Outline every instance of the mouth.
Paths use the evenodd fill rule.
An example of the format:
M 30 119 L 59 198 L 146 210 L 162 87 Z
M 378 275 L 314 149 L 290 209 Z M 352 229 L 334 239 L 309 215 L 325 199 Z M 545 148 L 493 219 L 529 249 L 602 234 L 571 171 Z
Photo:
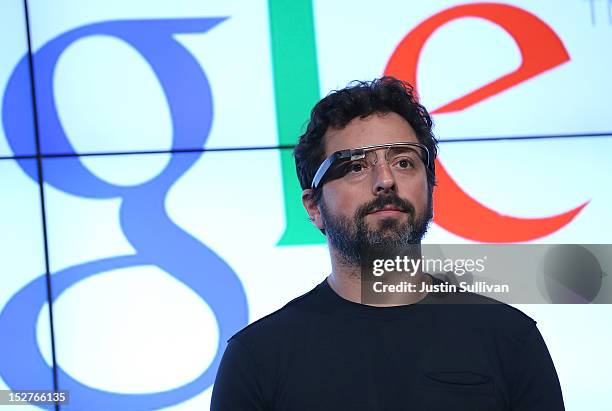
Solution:
M 385 206 L 385 207 L 378 209 L 376 209 L 368 213 L 369 215 L 388 216 L 395 216 L 403 214 L 407 213 L 406 212 L 406 211 L 396 206 Z

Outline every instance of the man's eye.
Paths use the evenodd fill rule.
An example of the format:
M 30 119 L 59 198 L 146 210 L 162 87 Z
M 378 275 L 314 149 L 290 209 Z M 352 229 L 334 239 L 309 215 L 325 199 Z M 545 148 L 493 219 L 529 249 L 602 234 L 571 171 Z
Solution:
M 396 166 L 403 169 L 407 169 L 414 168 L 414 164 L 413 160 L 406 158 L 402 158 L 404 159 L 399 159 L 395 162 Z
M 356 161 L 350 163 L 345 166 L 344 171 L 345 174 L 354 173 L 360 173 L 364 171 L 365 170 L 365 166 L 362 162 Z
M 349 165 L 348 170 L 350 172 L 357 173 L 362 171 L 363 169 L 363 168 L 362 164 L 356 163 Z

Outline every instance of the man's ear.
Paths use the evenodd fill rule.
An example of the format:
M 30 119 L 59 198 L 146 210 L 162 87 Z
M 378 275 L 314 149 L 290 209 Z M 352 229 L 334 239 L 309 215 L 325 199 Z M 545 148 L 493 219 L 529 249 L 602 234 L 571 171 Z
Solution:
M 323 230 L 323 223 L 320 211 L 316 201 L 313 189 L 305 189 L 302 193 L 302 203 L 308 214 L 309 218 L 318 229 Z

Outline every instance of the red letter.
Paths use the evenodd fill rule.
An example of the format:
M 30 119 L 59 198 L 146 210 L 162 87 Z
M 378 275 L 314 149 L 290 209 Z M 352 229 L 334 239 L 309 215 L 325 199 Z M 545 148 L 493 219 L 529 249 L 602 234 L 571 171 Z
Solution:
M 432 114 L 437 114 L 460 111 L 511 88 L 529 79 L 569 61 L 569 56 L 562 42 L 547 24 L 535 16 L 522 9 L 508 5 L 489 3 L 479 3 L 458 6 L 443 11 L 431 17 L 420 24 L 404 37 L 392 55 L 384 73 L 409 82 L 416 88 L 417 71 L 420 54 L 427 39 L 439 28 L 453 20 L 465 17 L 476 17 L 485 19 L 501 27 L 517 42 L 522 58 L 521 64 L 516 70 L 497 79 L 433 111 Z M 567 224 L 587 205 L 588 201 L 569 211 L 552 217 L 531 219 L 505 216 L 483 205 L 463 191 L 448 173 L 438 159 L 436 165 L 439 185 L 435 193 L 435 222 L 448 231 L 468 239 L 483 242 L 518 242 L 532 240 L 553 233 Z

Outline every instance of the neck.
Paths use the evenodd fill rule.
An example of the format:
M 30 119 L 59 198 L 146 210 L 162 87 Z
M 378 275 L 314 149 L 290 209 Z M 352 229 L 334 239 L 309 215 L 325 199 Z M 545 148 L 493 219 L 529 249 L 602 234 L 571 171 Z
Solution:
M 431 285 L 431 277 L 423 272 L 419 263 L 414 271 L 409 272 L 394 270 L 387 270 L 379 277 L 368 275 L 362 277 L 362 268 L 359 264 L 349 263 L 330 244 L 330 253 L 332 269 L 332 273 L 328 276 L 327 281 L 330 286 L 340 297 L 353 302 L 374 306 L 395 306 L 412 304 L 421 301 L 426 295 L 427 291 L 420 291 L 423 284 Z M 408 284 L 413 284 L 415 292 L 407 292 L 399 293 L 389 292 L 377 293 L 374 299 L 366 297 L 366 291 L 372 289 L 374 282 L 380 282 L 387 285 Z M 414 247 L 411 252 L 404 256 L 415 261 L 421 257 L 419 244 Z M 403 263 L 400 268 L 405 270 Z M 370 273 L 372 267 L 367 267 Z M 400 259 L 404 259 L 403 254 Z M 380 285 L 376 288 L 380 289 Z

